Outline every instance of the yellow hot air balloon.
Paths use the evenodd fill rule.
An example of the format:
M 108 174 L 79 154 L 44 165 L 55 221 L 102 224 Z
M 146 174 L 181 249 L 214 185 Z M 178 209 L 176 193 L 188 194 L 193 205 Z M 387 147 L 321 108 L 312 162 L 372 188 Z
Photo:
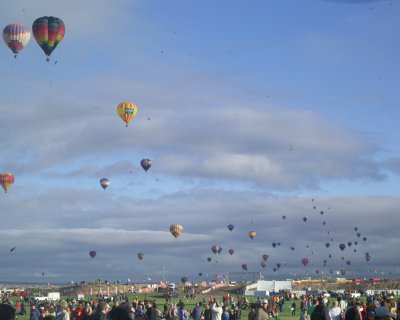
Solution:
M 249 230 L 248 235 L 250 238 L 251 239 L 252 239 L 256 236 L 256 232 L 254 231 L 250 231 Z
M 129 122 L 136 116 L 137 112 L 137 106 L 132 102 L 123 102 L 118 105 L 117 110 L 118 114 L 121 118 L 126 124 L 126 128 L 127 127 Z

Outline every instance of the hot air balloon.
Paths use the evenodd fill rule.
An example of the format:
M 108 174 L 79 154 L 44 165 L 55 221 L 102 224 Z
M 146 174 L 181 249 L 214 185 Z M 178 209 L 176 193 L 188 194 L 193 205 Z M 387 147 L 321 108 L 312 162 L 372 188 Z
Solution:
M 212 252 L 215 254 L 218 252 L 219 248 L 219 246 L 217 245 L 215 245 L 211 247 Z
M 261 263 L 262 268 L 265 268 L 266 266 L 266 264 L 263 260 Z
M 0 174 L 0 183 L 3 188 L 4 189 L 6 193 L 13 184 L 15 180 L 15 177 L 10 173 L 2 173 L 4 174 Z
M 282 217 L 283 220 L 286 220 L 286 216 L 284 214 Z
M 356 242 L 355 240 L 354 245 L 356 245 L 357 247 L 358 243 L 357 240 Z
M 209 262 L 213 259 L 211 257 L 207 257 L 207 261 Z
M 183 226 L 179 224 L 172 224 L 170 227 L 170 233 L 176 238 L 178 238 L 183 232 Z
M 301 262 L 304 266 L 307 266 L 309 263 L 309 259 L 307 258 L 303 258 L 302 257 Z
M 291 246 L 290 248 L 293 252 L 295 249 L 295 247 Z
M 277 263 L 277 265 L 276 265 L 278 269 L 281 267 L 281 263 Z
M 12 252 L 17 248 L 15 247 L 14 247 L 10 249 L 10 252 Z
M 363 237 L 363 241 L 366 242 L 367 240 L 367 238 L 365 237 Z
M 359 237 L 361 236 L 361 233 L 358 233 L 356 234 L 358 238 Z
M 348 247 L 351 247 L 352 243 L 353 242 L 349 242 L 347 243 Z
M 117 112 L 121 119 L 126 123 L 126 127 L 128 127 L 129 122 L 136 116 L 137 112 L 137 106 L 132 102 L 122 102 L 118 105 L 117 110 Z
M 268 260 L 269 256 L 270 255 L 264 254 L 262 257 L 263 260 L 266 261 Z
M 274 242 L 273 241 L 272 246 L 275 248 L 277 244 Z
M 344 257 L 342 255 L 341 260 L 344 260 Z
M 325 243 L 326 248 L 329 248 L 330 247 L 330 243 L 326 242 L 328 243 Z
M 355 252 L 357 252 L 357 249 L 352 250 Z
M 144 258 L 144 254 L 142 253 L 138 253 L 138 257 L 140 261 L 141 260 Z
M 34 37 L 39 45 L 47 56 L 47 61 L 49 61 L 49 57 L 53 51 L 61 41 L 63 39 L 65 32 L 65 26 L 62 20 L 58 18 L 54 17 L 49 17 L 45 16 L 35 20 L 32 27 Z
M 278 269 L 274 267 L 273 270 L 273 272 L 276 272 L 277 270 Z
M 277 242 L 277 245 L 280 246 L 282 244 L 279 242 Z
M 203 273 L 202 275 L 202 272 L 199 272 L 198 275 L 200 277 L 202 277 Z
M 343 251 L 344 251 L 344 250 L 346 246 L 344 243 L 341 243 L 339 246 L 340 250 Z
M 319 270 L 317 268 L 316 273 L 319 274 Z
M 349 260 L 347 260 L 346 263 L 349 267 L 351 263 L 351 261 Z
M 218 248 L 218 251 L 217 251 L 219 255 L 222 251 L 223 249 L 220 245 Z
M 110 184 L 109 179 L 105 178 L 102 178 L 100 181 L 101 188 L 102 187 L 105 191 L 106 187 L 107 189 L 109 185 Z
M 326 225 L 326 221 L 324 221 L 321 223 L 325 226 Z
M 234 249 L 229 249 L 229 251 L 228 251 L 230 255 L 233 255 L 235 251 Z
M 243 270 L 247 271 L 248 270 L 247 265 L 248 264 L 242 264 L 241 266 Z
M 323 215 L 324 213 L 324 211 L 320 211 L 320 215 Z
M 188 279 L 185 275 L 184 277 L 181 278 L 181 281 L 182 283 L 186 283 Z
M 149 159 L 142 159 L 140 163 L 142 168 L 145 170 L 146 173 L 149 168 L 150 170 L 151 165 L 151 160 Z
M 21 24 L 16 23 L 14 24 L 10 24 L 5 27 L 3 31 L 3 38 L 5 42 L 15 55 L 13 56 L 16 58 L 18 53 L 26 46 L 30 39 L 31 35 L 31 31 Z
M 303 219 L 304 222 L 306 222 L 308 218 L 306 217 L 308 216 L 304 216 Z
M 346 270 L 344 269 L 340 269 L 340 271 L 341 275 L 345 275 L 346 274 Z
M 256 236 L 256 232 L 254 231 L 249 231 L 248 234 L 249 238 L 252 239 Z
M 89 253 L 90 257 L 94 258 L 96 255 L 96 251 L 90 251 Z
M 358 232 L 356 231 L 358 231 L 358 227 L 354 227 L 354 231 Z
M 234 225 L 233 224 L 229 224 L 228 227 L 229 231 L 232 231 L 234 229 Z

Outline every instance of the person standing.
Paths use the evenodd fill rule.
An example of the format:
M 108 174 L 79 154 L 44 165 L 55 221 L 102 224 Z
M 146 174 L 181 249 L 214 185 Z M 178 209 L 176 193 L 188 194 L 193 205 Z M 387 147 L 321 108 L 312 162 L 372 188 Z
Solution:
M 294 300 L 291 305 L 291 315 L 294 316 L 296 315 L 296 303 Z
M 255 316 L 255 320 L 269 320 L 269 316 L 267 312 L 268 305 L 268 301 L 266 300 L 262 300 L 259 306 L 259 307 L 256 312 Z
M 315 307 L 310 317 L 311 319 L 312 320 L 330 320 L 329 311 L 326 305 L 327 301 L 327 299 L 325 298 L 320 298 L 322 297 L 318 298 L 318 303 Z
M 341 320 L 341 313 L 342 311 L 340 307 L 338 301 L 334 301 L 333 304 L 332 308 L 329 309 L 329 313 L 331 320 Z
M 223 310 L 222 309 L 218 300 L 214 299 L 214 301 L 211 307 L 212 315 L 212 320 L 221 320 Z

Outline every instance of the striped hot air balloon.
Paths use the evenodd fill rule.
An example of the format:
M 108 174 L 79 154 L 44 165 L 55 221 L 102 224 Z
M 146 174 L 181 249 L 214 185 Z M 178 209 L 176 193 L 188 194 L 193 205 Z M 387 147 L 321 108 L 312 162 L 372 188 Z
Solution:
M 31 36 L 31 31 L 21 24 L 15 23 L 14 24 L 10 24 L 5 27 L 3 31 L 3 38 L 5 42 L 15 55 L 14 57 L 16 58 L 18 53 L 27 45 L 29 41 Z
M 117 110 L 117 112 L 121 119 L 126 123 L 126 127 L 128 127 L 129 122 L 136 116 L 137 112 L 137 106 L 132 102 L 122 102 L 118 105 Z
M 178 238 L 183 232 L 183 226 L 179 224 L 172 224 L 170 227 L 170 233 L 176 238 Z
M 4 189 L 6 193 L 13 184 L 15 180 L 15 177 L 10 173 L 2 173 L 4 174 L 0 174 L 0 183 L 3 188 Z
M 49 61 L 49 57 L 53 51 L 63 39 L 65 32 L 65 26 L 62 20 L 58 18 L 50 16 L 45 16 L 35 20 L 32 27 L 33 34 L 38 44 L 43 50 L 47 57 L 47 61 Z

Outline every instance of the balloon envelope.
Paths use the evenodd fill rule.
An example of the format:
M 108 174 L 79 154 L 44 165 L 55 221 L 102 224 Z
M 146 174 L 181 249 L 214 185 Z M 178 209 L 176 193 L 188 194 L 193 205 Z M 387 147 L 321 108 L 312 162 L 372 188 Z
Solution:
M 15 181 L 15 177 L 10 173 L 2 173 L 4 174 L 0 174 L 0 183 L 6 193 L 13 184 Z
M 233 224 L 229 224 L 228 227 L 228 228 L 231 232 L 234 228 L 234 225 Z
M 108 187 L 110 183 L 109 179 L 105 178 L 103 178 L 100 180 L 100 184 L 101 186 L 104 190 Z
M 219 251 L 219 246 L 217 245 L 215 245 L 211 247 L 212 252 L 215 254 Z
M 340 250 L 343 251 L 344 251 L 344 250 L 346 246 L 344 243 L 341 243 L 339 246 Z
M 304 266 L 307 266 L 309 263 L 309 259 L 307 258 L 303 258 L 302 257 L 301 262 Z
M 16 57 L 19 52 L 26 46 L 30 39 L 31 35 L 31 34 L 30 30 L 25 27 L 25 26 L 21 24 L 16 23 L 14 24 L 10 24 L 5 27 L 3 31 L 3 38 L 8 47 L 12 50 Z
M 126 123 L 126 127 L 127 127 L 130 121 L 136 116 L 137 112 L 137 106 L 132 102 L 122 102 L 118 105 L 117 110 L 117 112 L 121 119 Z
M 147 170 L 149 170 L 151 166 L 151 160 L 149 159 L 142 159 L 140 163 L 142 168 L 147 172 Z
M 90 251 L 89 253 L 90 257 L 94 258 L 96 255 L 96 251 Z
M 242 266 L 241 266 L 243 270 L 247 271 L 248 270 L 247 265 L 248 264 L 242 264 Z
M 249 231 L 248 234 L 249 238 L 252 239 L 256 236 L 256 232 L 254 231 Z
M 268 260 L 269 256 L 270 255 L 264 254 L 262 257 L 263 260 L 266 261 Z
M 138 253 L 138 257 L 141 261 L 144 257 L 144 254 L 142 253 Z
M 65 26 L 62 20 L 58 18 L 50 16 L 45 16 L 35 20 L 32 27 L 33 34 L 37 42 L 42 49 L 45 53 L 48 58 L 53 51 L 63 39 L 65 32 Z
M 229 249 L 229 254 L 232 255 L 234 254 L 235 250 L 233 249 Z
M 211 257 L 207 257 L 207 261 L 209 262 L 213 259 Z
M 183 226 L 179 224 L 172 224 L 170 227 L 170 233 L 176 238 L 178 238 L 183 232 Z

